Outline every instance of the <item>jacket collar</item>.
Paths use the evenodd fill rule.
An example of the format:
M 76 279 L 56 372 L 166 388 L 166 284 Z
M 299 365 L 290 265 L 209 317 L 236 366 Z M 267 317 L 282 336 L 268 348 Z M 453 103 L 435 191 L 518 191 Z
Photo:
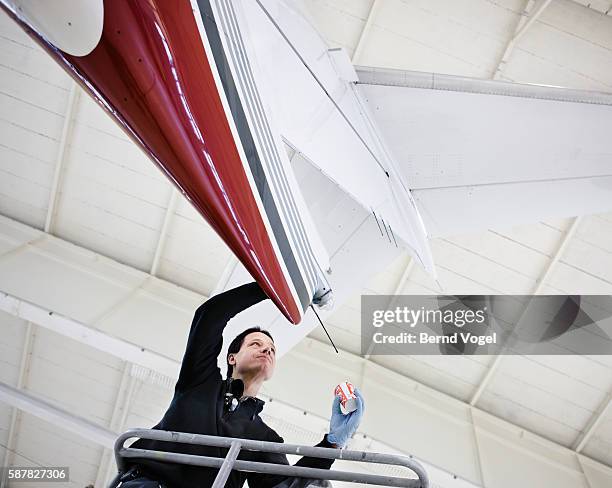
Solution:
M 246 395 L 242 396 L 244 389 L 244 385 L 242 381 L 243 380 L 230 378 L 225 380 L 222 390 L 222 395 L 226 395 L 230 391 L 236 399 L 240 394 L 239 409 L 240 409 L 249 413 L 252 419 L 261 412 L 265 404 L 265 402 L 259 398 Z
M 240 404 L 241 404 L 240 408 L 245 408 L 252 409 L 254 414 L 259 414 L 262 410 L 266 402 L 256 397 L 247 396 L 243 396 L 240 400 Z

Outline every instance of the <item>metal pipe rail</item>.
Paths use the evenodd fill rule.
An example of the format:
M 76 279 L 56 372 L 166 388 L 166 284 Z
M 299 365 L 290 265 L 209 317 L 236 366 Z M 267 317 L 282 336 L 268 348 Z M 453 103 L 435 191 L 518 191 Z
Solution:
M 223 488 L 231 470 L 245 471 L 322 480 L 331 480 L 387 486 L 414 488 L 428 488 L 429 484 L 427 473 L 421 465 L 411 457 L 397 455 L 298 445 L 256 440 L 164 431 L 153 429 L 132 429 L 120 435 L 115 442 L 114 450 L 119 473 L 108 488 L 115 488 L 119 479 L 127 467 L 126 459 L 151 459 L 175 463 L 207 467 L 220 468 L 212 488 Z M 292 454 L 318 458 L 337 459 L 370 463 L 396 465 L 405 467 L 411 470 L 417 475 L 418 479 L 359 473 L 250 461 L 236 460 L 241 449 L 273 453 Z M 224 459 L 215 457 L 156 451 L 124 447 L 125 441 L 131 438 L 141 438 L 154 440 L 228 448 L 229 452 Z

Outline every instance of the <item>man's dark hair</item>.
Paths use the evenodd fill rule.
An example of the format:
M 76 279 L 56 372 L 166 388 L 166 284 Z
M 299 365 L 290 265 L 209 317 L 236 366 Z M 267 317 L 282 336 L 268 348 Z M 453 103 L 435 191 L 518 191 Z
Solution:
M 234 354 L 239 352 L 245 339 L 248 334 L 255 332 L 260 332 L 267 335 L 274 342 L 272 335 L 266 330 L 261 329 L 258 325 L 247 329 L 242 332 L 235 337 L 230 344 L 227 351 L 226 360 L 228 370 L 227 371 L 227 378 L 231 378 L 233 371 L 233 366 L 229 364 L 228 358 L 230 354 Z

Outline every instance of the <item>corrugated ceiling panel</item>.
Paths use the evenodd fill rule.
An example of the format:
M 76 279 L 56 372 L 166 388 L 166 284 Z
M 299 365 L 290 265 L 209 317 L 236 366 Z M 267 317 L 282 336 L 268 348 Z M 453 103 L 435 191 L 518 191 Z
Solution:
M 108 314 L 97 324 L 98 328 L 111 336 L 120 337 L 125 340 L 179 361 L 183 356 L 193 315 L 197 307 L 203 302 L 205 298 L 172 290 L 173 286 L 159 281 L 158 285 L 147 283 L 127 300 Z M 145 314 L 145 309 L 151 313 Z
M 528 278 L 537 279 L 550 260 L 549 256 L 512 240 L 506 238 L 494 232 L 486 232 L 459 236 L 440 240 L 446 244 L 460 248 L 474 254 L 481 259 L 488 261 L 496 266 L 500 266 L 519 273 Z
M 101 109 L 84 95 L 80 98 L 76 122 L 73 128 L 70 150 L 65 164 L 55 228 L 57 234 L 67 239 L 142 270 L 149 270 L 158 240 L 171 190 L 170 185 L 142 152 L 127 138 L 101 129 L 88 123 L 89 113 Z
M 461 400 L 468 401 L 476 388 L 478 383 L 486 372 L 488 364 L 488 356 L 468 357 L 459 357 L 451 356 L 445 357 L 412 355 L 414 356 L 377 356 L 373 358 L 374 362 L 384 365 L 390 369 Z
M 67 487 L 81 488 L 94 482 L 103 448 L 60 427 L 55 426 L 29 414 L 23 414 L 16 449 L 18 453 L 13 466 L 38 467 L 65 466 L 69 467 L 70 482 L 62 485 Z M 40 483 L 32 483 L 20 482 L 19 486 L 26 488 L 40 488 Z
M 528 248 L 551 257 L 553 257 L 559 246 L 560 240 L 563 236 L 563 231 L 569 227 L 569 219 L 563 227 L 552 227 L 544 223 L 539 223 L 508 228 L 500 229 L 490 229 L 488 232 L 496 234 L 502 237 L 521 244 Z
M 86 418 L 102 426 L 109 426 L 117 390 L 120 383 L 123 365 L 120 359 L 40 327 L 36 331 L 29 374 L 26 385 L 28 390 L 65 410 Z
M 437 239 L 430 242 L 436 264 L 442 268 L 466 277 L 490 289 L 496 290 L 496 293 L 523 294 L 528 293 L 533 289 L 535 282 L 534 273 L 530 273 L 531 276 L 527 276 L 523 273 L 512 269 L 502 264 L 488 260 L 478 255 L 473 252 L 444 241 Z M 465 293 L 461 288 L 451 289 L 440 275 L 439 280 L 446 293 Z M 479 293 L 487 293 L 487 290 L 483 290 Z
M 0 168 L 0 212 L 41 228 L 44 224 L 56 157 L 58 152 L 69 88 L 71 82 L 59 67 L 38 49 L 21 30 L 4 14 L 0 20 L 1 35 L 0 40 L 0 158 L 3 162 Z
M 124 430 L 131 428 L 149 428 L 155 425 L 160 421 L 167 409 L 172 398 L 173 390 L 160 386 L 137 380 L 132 401 L 130 406 L 129 413 L 125 423 Z
M 600 465 L 582 458 L 581 459 L 582 468 L 589 480 L 590 488 L 606 488 L 612 485 L 612 474 Z
M 610 294 L 612 289 L 612 285 L 608 282 L 596 276 L 563 262 L 559 262 L 551 273 L 548 282 L 553 287 L 563 293 L 570 294 Z
M 493 486 L 501 488 L 514 488 L 518 486 L 534 487 L 577 488 L 589 488 L 579 467 L 576 460 L 571 458 L 571 454 L 566 455 L 566 461 L 573 461 L 570 465 L 546 463 L 540 458 L 521 448 L 520 442 L 514 442 L 505 438 L 497 438 L 485 435 L 479 433 L 478 438 L 480 453 L 482 457 L 483 475 L 485 486 Z M 511 467 L 521 465 L 521 470 L 516 470 Z
M 601 422 L 595 430 L 592 436 L 585 446 L 583 452 L 584 454 L 605 464 L 609 465 L 612 461 L 612 410 L 608 408 L 608 411 L 602 418 Z
M 57 261 L 39 253 L 30 251 L 18 255 L 8 262 L 2 263 L 0 275 L 0 289 L 15 296 L 24 297 L 60 314 L 88 323 L 95 320 L 142 282 L 142 278 L 128 275 L 123 277 L 125 281 L 117 283 L 110 282 L 106 279 Z M 55 284 L 60 279 L 62 286 Z M 38 276 L 34 281 L 30 276 Z M 87 266 L 88 259 L 83 259 Z M 92 256 L 91 262 L 96 258 Z
M 468 76 L 487 77 L 491 75 L 504 48 L 507 39 L 518 19 L 518 13 L 523 7 L 523 3 L 517 0 L 506 5 L 486 1 L 470 2 L 458 2 L 450 0 L 438 2 L 404 2 L 393 0 L 380 3 L 380 8 L 376 15 L 359 63 L 365 65 L 433 72 L 442 72 Z M 487 18 L 487 22 L 481 22 L 482 18 Z
M 25 338 L 26 326 L 26 322 L 4 312 L 0 312 L 0 382 L 14 386 L 18 385 L 19 371 Z M 4 460 L 4 458 L 9 441 L 9 433 L 13 411 L 12 407 L 4 403 L 0 402 L 0 459 Z
M 344 47 L 350 55 L 353 55 L 354 50 L 365 24 L 372 2 L 371 0 L 345 0 L 341 1 L 319 0 L 314 0 L 307 3 L 307 8 L 312 17 L 317 29 L 322 33 L 326 35 L 326 39 L 329 44 L 334 47 Z
M 231 254 L 228 248 L 212 229 L 184 198 L 179 197 L 175 213 L 170 222 L 162 259 L 160 265 L 159 276 L 173 282 L 179 283 L 188 288 L 208 296 L 215 288 L 217 283 L 230 259 Z
M 25 337 L 26 325 L 25 321 L 14 316 L 0 311 L 0 381 L 12 385 L 16 385 L 19 377 L 19 370 L 23 348 Z
M 551 370 L 520 356 L 509 356 L 503 359 L 498 371 L 489 384 L 478 404 L 483 409 L 554 441 L 570 447 L 577 438 L 584 425 L 586 425 L 605 394 L 589 385 L 572 379 L 557 371 Z
M 575 3 L 564 0 L 552 2 L 521 40 L 510 59 L 503 74 L 514 81 L 565 86 L 574 88 L 612 91 L 612 57 L 609 52 L 612 48 L 611 18 L 590 12 Z

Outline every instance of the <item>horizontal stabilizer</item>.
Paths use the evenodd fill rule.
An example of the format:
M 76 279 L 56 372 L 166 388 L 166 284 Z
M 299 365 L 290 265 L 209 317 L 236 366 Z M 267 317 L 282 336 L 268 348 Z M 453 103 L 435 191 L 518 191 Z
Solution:
M 612 122 L 612 94 L 421 73 L 361 68 L 358 72 L 360 81 L 357 87 L 367 105 L 385 144 L 415 199 L 429 236 L 444 236 L 493 227 L 501 227 L 553 218 L 599 213 L 612 210 L 612 138 L 609 133 Z

